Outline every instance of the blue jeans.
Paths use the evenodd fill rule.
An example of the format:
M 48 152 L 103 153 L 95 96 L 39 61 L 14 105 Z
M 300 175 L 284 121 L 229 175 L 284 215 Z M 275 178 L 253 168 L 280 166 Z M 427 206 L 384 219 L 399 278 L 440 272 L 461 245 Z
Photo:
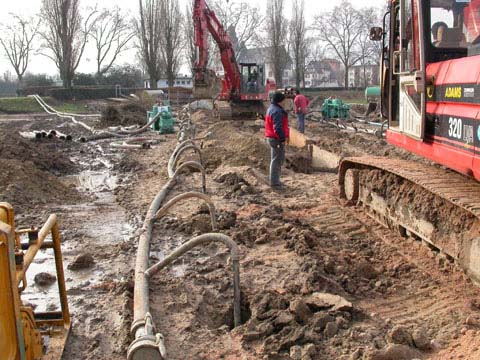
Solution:
M 270 171 L 269 178 L 271 186 L 277 186 L 281 185 L 280 179 L 281 173 L 281 168 L 284 162 L 285 158 L 285 144 L 276 139 L 272 138 L 267 138 L 267 142 L 270 146 L 271 150 L 271 156 Z
M 305 131 L 305 114 L 304 114 L 300 112 L 298 113 L 297 114 L 297 119 L 298 127 L 298 131 L 303 134 Z

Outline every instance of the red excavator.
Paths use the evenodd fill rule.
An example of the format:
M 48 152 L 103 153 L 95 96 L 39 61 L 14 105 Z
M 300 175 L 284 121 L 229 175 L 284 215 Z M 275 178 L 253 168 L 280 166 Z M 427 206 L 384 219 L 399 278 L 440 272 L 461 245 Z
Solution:
M 195 33 L 195 42 L 197 57 L 194 67 L 194 89 L 196 97 L 216 97 L 215 107 L 221 119 L 244 118 L 264 112 L 264 103 L 269 100 L 269 94 L 277 89 L 274 81 L 267 79 L 264 64 L 250 63 L 242 63 L 238 64 L 236 58 L 230 37 L 213 11 L 208 6 L 205 0 L 195 0 L 193 14 Z M 207 41 L 208 37 L 209 32 L 219 48 L 224 72 L 220 93 L 213 96 L 210 92 L 214 91 L 215 75 L 213 71 L 207 69 L 208 53 Z
M 480 177 L 480 0 L 389 0 L 389 9 L 384 18 L 383 28 L 372 28 L 371 39 L 383 41 L 381 94 L 382 114 L 388 123 L 386 142 L 437 163 L 433 164 L 412 155 L 400 159 L 373 157 L 347 158 L 342 161 L 339 170 L 340 194 L 351 203 L 362 205 L 371 216 L 391 228 L 398 229 L 402 235 L 423 241 L 445 258 L 457 263 L 475 279 L 480 280 Z

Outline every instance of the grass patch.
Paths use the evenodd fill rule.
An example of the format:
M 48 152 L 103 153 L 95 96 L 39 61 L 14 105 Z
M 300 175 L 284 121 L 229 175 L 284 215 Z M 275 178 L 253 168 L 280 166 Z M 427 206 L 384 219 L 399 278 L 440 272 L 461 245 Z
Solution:
M 43 110 L 36 100 L 32 98 L 24 97 L 18 97 L 16 98 L 0 98 L 0 113 L 12 114 L 16 114 L 33 113 L 43 112 Z
M 30 97 L 16 97 L 14 98 L 0 98 L 0 113 L 9 114 L 17 114 L 40 113 L 44 112 L 43 108 L 39 105 L 35 99 Z M 85 103 L 81 103 L 63 102 L 55 100 L 51 98 L 44 98 L 47 104 L 61 112 L 76 113 L 89 113 L 88 109 Z
M 80 114 L 89 113 L 88 107 L 83 103 L 79 103 L 63 102 L 55 101 L 49 98 L 45 99 L 46 103 L 56 109 L 57 111 L 71 113 L 78 113 Z
M 358 98 L 360 99 L 355 99 L 344 101 L 348 104 L 359 104 L 368 105 L 368 103 L 366 99 L 364 98 Z

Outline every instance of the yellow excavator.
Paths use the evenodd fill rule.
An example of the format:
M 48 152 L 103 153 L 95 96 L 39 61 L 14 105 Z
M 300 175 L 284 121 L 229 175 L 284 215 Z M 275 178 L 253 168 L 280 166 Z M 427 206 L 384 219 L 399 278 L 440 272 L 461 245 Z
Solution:
M 0 203 L 0 360 L 51 360 L 60 359 L 70 330 L 70 316 L 67 299 L 63 267 L 59 232 L 56 215 L 50 215 L 46 223 L 39 229 L 34 227 L 23 230 L 16 230 L 15 227 L 13 207 L 7 203 Z M 41 249 L 53 249 L 56 268 L 56 274 L 61 311 L 35 312 L 32 305 L 22 301 L 22 293 L 27 289 L 27 271 Z

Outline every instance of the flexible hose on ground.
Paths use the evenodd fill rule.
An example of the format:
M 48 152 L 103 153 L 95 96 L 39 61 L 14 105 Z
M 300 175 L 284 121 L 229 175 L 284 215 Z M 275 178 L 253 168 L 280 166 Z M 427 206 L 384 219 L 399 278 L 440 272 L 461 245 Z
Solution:
M 176 169 L 179 157 L 185 150 L 194 149 L 198 154 L 202 162 L 201 150 L 195 144 L 195 132 L 191 131 L 191 138 L 178 144 L 171 156 L 168 163 L 168 169 L 169 179 L 152 202 L 147 212 L 143 225 L 138 246 L 135 270 L 134 305 L 134 317 L 131 329 L 132 334 L 135 338 L 129 347 L 127 356 L 129 360 L 136 360 L 145 359 L 160 360 L 164 359 L 166 351 L 162 334 L 155 334 L 155 330 L 152 317 L 149 311 L 149 278 L 157 271 L 166 266 L 195 246 L 214 241 L 221 242 L 227 245 L 230 249 L 234 276 L 234 325 L 238 327 L 241 323 L 240 292 L 240 270 L 238 246 L 227 235 L 211 233 L 199 236 L 182 245 L 164 260 L 147 270 L 150 254 L 150 244 L 155 220 L 161 217 L 177 202 L 187 198 L 200 198 L 207 202 L 210 212 L 213 232 L 216 228 L 216 217 L 214 204 L 208 196 L 197 192 L 189 192 L 175 197 L 160 208 L 166 197 L 175 184 L 180 173 L 187 168 L 198 169 L 202 174 L 202 187 L 204 194 L 206 190 L 206 173 L 201 163 L 189 161 L 182 164 Z M 194 125 L 182 123 L 182 140 Z M 190 121 L 190 114 L 181 117 Z M 211 133 L 207 133 L 202 139 L 208 137 Z
M 194 198 L 200 199 L 206 202 L 209 209 L 211 220 L 212 231 L 216 231 L 217 227 L 216 220 L 216 211 L 215 206 L 213 202 L 210 197 L 202 193 L 196 192 L 188 192 L 179 195 L 170 200 L 159 209 L 154 216 L 154 220 L 158 220 L 164 216 L 168 211 L 171 208 L 177 203 L 185 199 Z
M 51 115 L 55 115 L 61 118 L 66 118 L 70 119 L 73 123 L 81 126 L 91 132 L 94 132 L 94 129 L 81 121 L 77 121 L 73 115 L 68 114 L 59 112 L 44 102 L 44 100 L 38 95 L 32 95 L 32 96 L 39 104 L 44 110 L 46 112 Z M 97 117 L 100 115 L 96 115 Z
M 181 147 L 177 150 L 179 151 L 174 152 L 171 157 L 172 161 L 169 160 L 168 167 L 168 172 L 169 176 L 173 176 L 175 172 L 176 167 L 181 155 L 186 151 L 191 149 L 195 151 L 198 154 L 199 158 L 201 164 L 203 164 L 202 157 L 202 153 L 200 149 L 200 148 L 195 145 L 188 145 L 188 144 Z
M 229 237 L 225 235 L 217 233 L 209 233 L 198 236 L 183 244 L 162 260 L 145 271 L 145 275 L 149 278 L 156 274 L 156 273 L 173 262 L 188 251 L 200 245 L 212 242 L 223 242 L 230 250 L 232 262 L 232 268 L 234 275 L 233 283 L 234 285 L 234 326 L 236 327 L 241 325 L 241 304 L 240 281 L 239 252 L 237 244 Z
M 39 95 L 34 95 L 32 96 L 49 115 L 55 115 L 62 118 L 68 118 L 74 123 L 83 127 L 95 135 L 88 137 L 83 137 L 81 140 L 84 142 L 112 138 L 112 137 L 121 138 L 125 138 L 132 135 L 137 135 L 142 133 L 148 129 L 158 118 L 162 113 L 157 113 L 148 123 L 140 128 L 132 130 L 122 129 L 118 132 L 106 130 L 95 130 L 94 128 L 87 125 L 84 122 L 76 120 L 75 117 L 100 117 L 100 114 L 75 114 L 60 112 L 56 110 L 45 102 Z

